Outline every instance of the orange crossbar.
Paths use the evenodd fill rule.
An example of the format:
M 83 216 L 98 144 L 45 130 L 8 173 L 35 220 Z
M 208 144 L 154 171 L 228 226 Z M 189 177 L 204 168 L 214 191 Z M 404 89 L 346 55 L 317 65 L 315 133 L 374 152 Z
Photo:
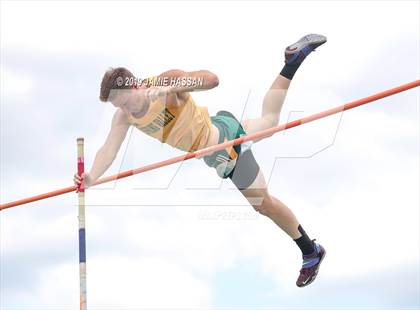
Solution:
M 236 145 L 248 141 L 259 139 L 270 136 L 275 133 L 326 117 L 334 114 L 360 106 L 407 90 L 420 86 L 420 80 L 416 80 L 409 83 L 390 89 L 381 92 L 331 109 L 309 116 L 284 124 L 241 137 L 230 141 L 212 146 L 193 152 L 188 153 L 162 161 L 147 165 L 136 169 L 130 170 L 106 177 L 99 179 L 92 185 L 96 185 L 127 177 L 173 164 L 179 162 L 197 157 Z M 9 208 L 52 197 L 71 192 L 76 190 L 76 186 L 71 186 L 65 188 L 7 203 L 0 205 L 0 210 Z

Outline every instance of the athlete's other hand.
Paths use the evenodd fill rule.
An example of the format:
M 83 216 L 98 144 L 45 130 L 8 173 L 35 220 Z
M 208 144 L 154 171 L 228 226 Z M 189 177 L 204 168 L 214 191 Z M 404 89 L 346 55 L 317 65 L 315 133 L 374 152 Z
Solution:
M 76 192 L 78 192 L 78 190 L 83 180 L 84 184 L 84 188 L 87 188 L 91 186 L 92 184 L 92 180 L 89 174 L 85 172 L 80 176 L 79 177 L 78 173 L 75 174 L 73 179 L 74 183 L 77 187 L 78 188 Z

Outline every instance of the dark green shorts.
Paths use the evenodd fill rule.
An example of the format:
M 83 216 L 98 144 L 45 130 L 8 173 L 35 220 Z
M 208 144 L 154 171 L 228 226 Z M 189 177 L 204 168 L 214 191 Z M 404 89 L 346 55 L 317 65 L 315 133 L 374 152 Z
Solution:
M 234 184 L 240 189 L 244 189 L 249 187 L 258 175 L 259 167 L 257 164 L 250 148 L 252 142 L 246 142 L 240 145 L 236 145 L 228 149 L 224 149 L 216 152 L 208 156 L 204 156 L 204 160 L 207 165 L 216 169 L 218 175 L 222 178 L 231 178 Z M 239 121 L 228 111 L 219 111 L 216 115 L 211 117 L 211 121 L 219 130 L 219 139 L 218 143 L 222 143 L 228 141 L 233 140 L 247 134 L 246 133 Z

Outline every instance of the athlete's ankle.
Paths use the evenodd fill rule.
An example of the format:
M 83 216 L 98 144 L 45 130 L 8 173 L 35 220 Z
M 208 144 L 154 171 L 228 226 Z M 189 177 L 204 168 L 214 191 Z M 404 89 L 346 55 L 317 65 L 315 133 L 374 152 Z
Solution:
M 286 63 L 280 73 L 280 75 L 284 77 L 289 80 L 292 80 L 299 67 L 301 64 L 302 63 L 288 64 Z
M 298 227 L 299 232 L 301 233 L 301 237 L 294 239 L 294 240 L 300 249 L 303 255 L 308 255 L 313 254 L 315 250 L 314 243 L 308 236 L 300 224 Z

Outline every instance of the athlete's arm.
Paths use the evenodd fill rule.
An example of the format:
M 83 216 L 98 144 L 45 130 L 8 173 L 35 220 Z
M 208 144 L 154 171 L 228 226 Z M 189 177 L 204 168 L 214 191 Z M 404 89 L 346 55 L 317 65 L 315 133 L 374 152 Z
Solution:
M 174 79 L 179 81 L 186 85 L 181 85 L 177 84 L 173 85 L 167 85 L 171 87 L 171 93 L 178 93 L 196 91 L 204 90 L 208 90 L 218 86 L 219 82 L 217 75 L 207 70 L 203 70 L 195 71 L 188 72 L 176 69 L 172 69 L 163 73 L 158 77 L 168 77 L 169 80 Z
M 159 97 L 166 97 L 167 105 L 179 105 L 178 99 L 187 99 L 189 93 L 187 92 L 208 90 L 218 86 L 219 82 L 217 75 L 207 70 L 203 70 L 187 72 L 180 70 L 174 69 L 164 72 L 159 75 L 160 81 L 165 81 L 168 83 L 162 87 L 150 87 L 146 92 L 146 96 L 151 100 L 155 100 Z
M 127 132 L 130 125 L 124 112 L 120 108 L 114 114 L 112 122 L 110 131 L 103 146 L 98 150 L 94 160 L 93 164 L 89 173 L 86 173 L 80 177 L 76 174 L 74 178 L 75 185 L 79 185 L 82 179 L 85 181 L 85 186 L 88 187 L 94 183 L 99 177 L 103 175 L 110 166 L 116 157 L 121 145 L 125 138 Z

